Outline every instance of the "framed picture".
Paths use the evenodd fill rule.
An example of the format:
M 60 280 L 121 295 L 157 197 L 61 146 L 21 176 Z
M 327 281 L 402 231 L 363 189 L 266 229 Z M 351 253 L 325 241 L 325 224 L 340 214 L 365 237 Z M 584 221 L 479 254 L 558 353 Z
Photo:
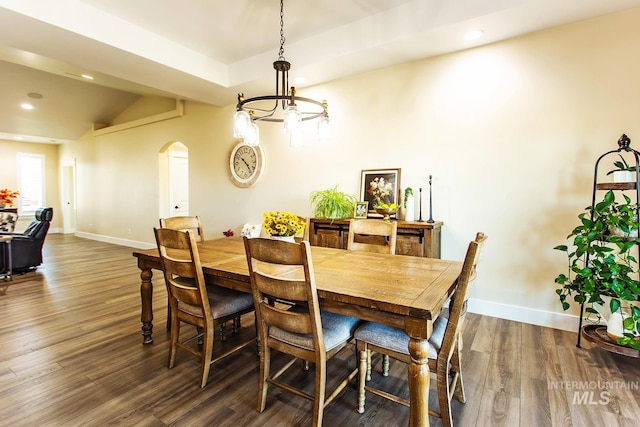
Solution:
M 352 216 L 355 218 L 367 218 L 368 210 L 368 202 L 366 201 L 361 201 L 355 203 L 354 215 Z
M 398 204 L 399 200 L 401 169 L 397 168 L 395 169 L 380 169 L 362 170 L 361 175 L 360 196 L 360 200 L 367 202 L 368 206 L 370 212 L 375 212 L 375 207 L 382 203 L 391 204 L 393 203 Z

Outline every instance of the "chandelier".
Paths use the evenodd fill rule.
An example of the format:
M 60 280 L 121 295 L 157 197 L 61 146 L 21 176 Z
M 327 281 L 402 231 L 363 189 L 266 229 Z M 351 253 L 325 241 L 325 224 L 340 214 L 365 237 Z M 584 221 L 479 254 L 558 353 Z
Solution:
M 276 74 L 276 90 L 275 95 L 265 95 L 245 99 L 243 93 L 238 93 L 238 100 L 233 120 L 233 136 L 237 138 L 243 138 L 247 144 L 259 145 L 259 131 L 256 121 L 277 122 L 283 123 L 284 131 L 290 135 L 292 144 L 299 141 L 302 122 L 319 118 L 318 125 L 318 134 L 322 137 L 327 137 L 330 131 L 326 100 L 318 101 L 310 98 L 298 97 L 294 86 L 289 87 L 288 74 L 291 65 L 284 57 L 284 45 L 285 41 L 284 32 L 283 0 L 280 0 L 280 45 L 278 58 L 273 64 Z

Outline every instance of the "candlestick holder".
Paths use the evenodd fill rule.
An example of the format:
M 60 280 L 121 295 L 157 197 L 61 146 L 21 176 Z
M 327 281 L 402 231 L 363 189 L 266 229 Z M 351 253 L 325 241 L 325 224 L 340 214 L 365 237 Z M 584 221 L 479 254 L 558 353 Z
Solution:
M 434 222 L 432 214 L 432 175 L 429 175 L 429 218 L 427 221 L 428 223 L 432 223 Z
M 424 222 L 423 218 L 422 217 L 422 188 L 419 188 L 419 217 L 418 222 Z

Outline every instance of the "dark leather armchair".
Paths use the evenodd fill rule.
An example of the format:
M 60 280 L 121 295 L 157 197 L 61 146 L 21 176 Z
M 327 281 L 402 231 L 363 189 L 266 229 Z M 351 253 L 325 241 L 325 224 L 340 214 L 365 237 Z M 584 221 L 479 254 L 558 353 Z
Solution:
M 0 235 L 10 235 L 13 237 L 11 242 L 12 262 L 12 268 L 14 272 L 26 271 L 30 269 L 35 268 L 42 263 L 42 249 L 53 215 L 53 210 L 50 206 L 46 208 L 40 208 L 36 211 L 34 221 L 27 227 L 23 233 L 10 233 L 2 232 Z M 0 245 L 2 269 L 3 271 L 7 270 L 8 257 L 6 251 L 7 245 Z

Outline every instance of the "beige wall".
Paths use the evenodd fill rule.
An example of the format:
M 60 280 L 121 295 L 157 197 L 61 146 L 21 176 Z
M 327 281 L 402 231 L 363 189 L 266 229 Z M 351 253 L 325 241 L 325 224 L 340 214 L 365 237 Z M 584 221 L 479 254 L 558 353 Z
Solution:
M 0 139 L 0 188 L 8 188 L 12 190 L 18 190 L 17 177 L 17 153 L 43 154 L 45 158 L 45 205 L 54 208 L 54 216 L 50 227 L 55 230 L 61 226 L 61 201 L 59 179 L 60 175 L 59 170 L 59 160 L 58 158 L 59 146 L 52 144 L 43 144 L 23 142 L 4 140 Z M 31 215 L 29 216 L 20 216 L 19 222 L 16 225 L 16 231 L 22 230 L 35 218 Z
M 127 241 L 153 243 L 152 228 L 158 221 L 158 152 L 168 142 L 181 140 L 190 150 L 191 212 L 203 217 L 207 238 L 222 237 L 222 231 L 230 228 L 238 232 L 244 222 L 259 222 L 261 211 L 279 209 L 310 215 L 309 192 L 338 185 L 341 189 L 358 195 L 361 169 L 402 167 L 402 187 L 427 188 L 428 175 L 433 175 L 433 217 L 443 221 L 442 257 L 462 260 L 467 243 L 479 229 L 490 235 L 471 309 L 495 315 L 563 327 L 575 319 L 562 316 L 552 279 L 567 268 L 563 254 L 553 250 L 575 226 L 577 214 L 590 202 L 593 165 L 600 153 L 616 148 L 616 140 L 625 131 L 634 141 L 631 146 L 640 147 L 640 57 L 636 54 L 640 41 L 640 10 L 633 11 L 562 27 L 471 50 L 396 66 L 300 90 L 301 95 L 329 100 L 334 139 L 319 143 L 310 131 L 303 148 L 291 149 L 277 124 L 260 124 L 267 165 L 262 179 L 251 189 L 239 189 L 232 184 L 227 173 L 229 152 L 236 142 L 230 130 L 234 105 L 220 108 L 187 102 L 183 117 L 94 138 L 87 134 L 81 141 L 61 147 L 61 160 L 75 158 L 78 162 L 78 231 Z M 423 197 L 423 217 L 428 217 L 428 200 Z

